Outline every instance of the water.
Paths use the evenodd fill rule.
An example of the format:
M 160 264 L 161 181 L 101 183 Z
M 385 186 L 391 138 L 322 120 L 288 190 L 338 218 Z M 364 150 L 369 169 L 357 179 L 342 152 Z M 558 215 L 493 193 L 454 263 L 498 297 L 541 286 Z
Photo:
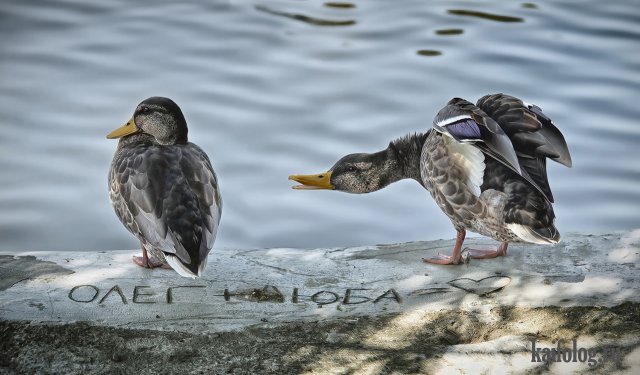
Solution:
M 172 98 L 182 107 L 190 127 L 190 139 L 208 151 L 221 182 L 224 210 L 216 247 L 309 247 L 355 245 L 451 238 L 454 230 L 424 189 L 412 181 L 402 181 L 376 193 L 358 196 L 328 191 L 291 191 L 288 174 L 322 172 L 347 153 L 377 151 L 402 134 L 429 129 L 434 114 L 454 95 L 474 100 L 487 93 L 506 92 L 540 105 L 566 135 L 574 161 L 572 170 L 551 162 L 549 175 L 556 202 L 557 224 L 561 231 L 599 232 L 640 226 L 639 94 L 640 90 L 640 4 L 635 0 L 613 2 L 589 1 L 543 1 L 532 3 L 496 1 L 404 1 L 360 1 L 341 6 L 320 1 L 138 2 L 9 1 L 0 4 L 0 250 L 97 250 L 134 248 L 139 245 L 117 220 L 108 199 L 106 178 L 116 142 L 105 139 L 106 134 L 129 119 L 137 102 L 155 94 Z

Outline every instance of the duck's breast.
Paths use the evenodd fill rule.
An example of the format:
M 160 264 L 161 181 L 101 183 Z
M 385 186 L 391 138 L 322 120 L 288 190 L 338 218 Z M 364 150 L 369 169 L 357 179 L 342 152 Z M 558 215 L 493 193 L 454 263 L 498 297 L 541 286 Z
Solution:
M 430 192 L 438 205 L 452 221 L 456 227 L 471 228 L 473 221 L 483 218 L 487 215 L 486 205 L 482 202 L 480 189 L 485 167 L 483 153 L 471 145 L 458 143 L 449 137 L 433 130 L 426 141 L 422 151 L 421 162 L 421 175 L 424 185 Z

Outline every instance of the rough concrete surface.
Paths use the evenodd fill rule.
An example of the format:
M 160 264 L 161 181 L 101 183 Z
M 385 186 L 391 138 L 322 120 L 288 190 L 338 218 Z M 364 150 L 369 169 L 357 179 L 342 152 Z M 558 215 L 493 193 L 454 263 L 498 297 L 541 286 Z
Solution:
M 424 265 L 419 258 L 450 251 L 452 240 L 338 249 L 299 250 L 295 249 L 214 250 L 203 278 L 191 281 L 165 269 L 147 270 L 134 266 L 129 259 L 136 251 L 24 253 L 0 256 L 0 280 L 14 278 L 0 293 L 0 373 L 102 374 L 213 373 L 333 374 L 476 373 L 640 373 L 640 231 L 600 235 L 567 235 L 561 244 L 550 246 L 511 246 L 508 257 L 477 261 L 461 266 Z M 467 245 L 490 246 L 492 241 L 473 238 Z M 52 269 L 46 272 L 26 272 L 45 264 Z M 559 347 L 568 350 L 556 357 L 550 350 Z M 14 280 L 24 266 L 24 276 Z

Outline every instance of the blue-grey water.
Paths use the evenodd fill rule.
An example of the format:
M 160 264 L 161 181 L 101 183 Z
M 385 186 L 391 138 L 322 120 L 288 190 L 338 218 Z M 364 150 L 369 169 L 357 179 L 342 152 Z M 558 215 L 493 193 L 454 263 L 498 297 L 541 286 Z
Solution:
M 294 191 L 288 174 L 323 172 L 345 153 L 380 151 L 395 137 L 429 128 L 436 112 L 454 95 L 474 101 L 485 93 L 506 92 L 542 106 L 566 136 L 575 164 L 571 170 L 553 162 L 548 166 L 560 231 L 599 232 L 640 226 L 640 1 L 412 1 L 370 0 L 336 4 L 319 1 L 34 1 L 4 0 L 0 5 L 0 250 L 94 250 L 136 248 L 138 243 L 120 224 L 111 207 L 107 192 L 107 174 L 117 142 L 105 139 L 107 133 L 127 121 L 139 101 L 154 95 L 171 97 L 182 107 L 190 128 L 190 139 L 208 152 L 217 171 L 224 200 L 224 210 L 216 247 L 311 247 L 374 244 L 454 237 L 452 226 L 422 187 L 407 179 L 373 194 L 359 196 L 329 191 Z

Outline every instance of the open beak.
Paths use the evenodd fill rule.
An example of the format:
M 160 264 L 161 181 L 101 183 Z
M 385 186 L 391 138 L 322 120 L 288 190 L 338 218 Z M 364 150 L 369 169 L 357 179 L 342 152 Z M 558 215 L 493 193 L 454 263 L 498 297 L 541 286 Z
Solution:
M 307 175 L 293 175 L 289 176 L 289 179 L 297 182 L 302 185 L 293 186 L 293 189 L 308 190 L 315 190 L 324 189 L 331 190 L 335 189 L 335 186 L 331 184 L 330 180 L 332 172 L 330 171 L 321 174 Z
M 138 132 L 139 130 L 134 121 L 134 120 L 133 116 L 126 124 L 118 128 L 107 135 L 108 140 L 109 139 L 114 139 L 118 138 Z

